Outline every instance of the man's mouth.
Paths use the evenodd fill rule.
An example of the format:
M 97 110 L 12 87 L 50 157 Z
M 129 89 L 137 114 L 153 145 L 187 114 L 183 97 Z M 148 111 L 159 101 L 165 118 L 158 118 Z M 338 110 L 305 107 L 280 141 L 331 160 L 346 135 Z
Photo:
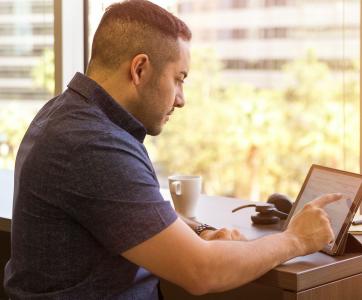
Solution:
M 169 113 L 166 114 L 166 122 L 169 120 L 174 110 L 173 108 Z

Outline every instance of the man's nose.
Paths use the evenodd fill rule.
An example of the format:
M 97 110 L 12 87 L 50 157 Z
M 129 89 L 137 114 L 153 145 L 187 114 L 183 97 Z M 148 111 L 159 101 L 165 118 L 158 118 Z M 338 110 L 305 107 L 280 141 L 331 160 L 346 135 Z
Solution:
M 185 105 L 185 101 L 183 93 L 179 94 L 176 94 L 175 101 L 175 102 L 174 106 L 180 108 L 184 106 Z

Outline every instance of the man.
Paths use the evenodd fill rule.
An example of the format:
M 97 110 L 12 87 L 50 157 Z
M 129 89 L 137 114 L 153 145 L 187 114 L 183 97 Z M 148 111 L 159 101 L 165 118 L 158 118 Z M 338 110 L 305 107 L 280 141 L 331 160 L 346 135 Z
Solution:
M 167 279 L 194 294 L 200 294 L 228 290 L 251 281 L 277 265 L 293 257 L 317 251 L 333 239 L 333 234 L 323 206 L 339 199 L 340 195 L 326 195 L 310 203 L 293 219 L 285 232 L 246 242 L 238 231 L 225 229 L 217 230 L 191 223 L 187 226 L 160 195 L 156 176 L 143 144 L 145 134 L 158 135 L 176 108 L 180 108 L 185 104 L 182 87 L 189 68 L 189 42 L 192 34 L 184 23 L 160 7 L 143 0 L 131 0 L 110 6 L 106 11 L 94 37 L 91 59 L 86 76 L 78 73 L 69 84 L 67 90 L 47 103 L 32 122 L 22 142 L 16 161 L 12 241 L 12 254 L 5 271 L 5 288 L 12 299 L 159 299 L 157 276 Z

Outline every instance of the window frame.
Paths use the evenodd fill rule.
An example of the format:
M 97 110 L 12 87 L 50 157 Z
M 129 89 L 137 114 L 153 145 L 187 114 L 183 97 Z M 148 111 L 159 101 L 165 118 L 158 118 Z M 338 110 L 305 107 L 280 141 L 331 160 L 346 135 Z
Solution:
M 54 0 L 54 56 L 55 72 L 54 76 L 55 82 L 55 95 L 59 94 L 66 89 L 67 85 L 76 72 L 85 72 L 86 68 L 88 53 L 88 0 L 78 1 L 70 1 Z

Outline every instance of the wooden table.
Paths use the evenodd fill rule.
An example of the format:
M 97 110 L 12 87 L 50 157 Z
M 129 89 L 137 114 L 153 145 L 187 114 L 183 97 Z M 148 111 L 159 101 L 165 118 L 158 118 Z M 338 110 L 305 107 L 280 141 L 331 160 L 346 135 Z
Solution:
M 197 297 L 190 295 L 180 288 L 165 281 L 161 281 L 161 287 L 166 300 L 210 299 L 223 299 L 232 300 L 236 299 L 257 300 L 272 300 L 276 299 L 289 300 L 355 300 L 362 299 L 362 253 L 350 253 L 340 257 L 333 257 L 320 253 L 310 255 L 293 259 L 275 268 L 254 282 L 228 292 Z M 254 209 L 248 208 L 232 215 L 231 210 L 240 205 L 249 202 L 230 198 L 202 196 L 200 200 L 197 212 L 198 220 L 219 227 L 236 227 L 249 239 L 254 239 L 265 235 L 274 233 L 280 230 L 281 225 L 251 226 L 250 216 Z M 10 250 L 11 206 L 0 201 L 0 270 L 3 268 L 10 255 Z M 168 192 L 163 191 L 165 198 L 170 199 Z M 0 272 L 0 282 L 2 282 L 2 272 Z M 0 298 L 3 296 L 0 288 Z M 269 251 L 266 246 L 265 251 Z
M 236 299 L 269 300 L 279 299 L 288 300 L 353 300 L 362 299 L 362 253 L 349 253 L 339 257 L 332 257 L 322 253 L 315 253 L 311 255 L 295 258 L 275 268 L 254 282 L 228 292 L 197 297 L 190 295 L 180 288 L 165 281 L 160 282 L 166 300 L 208 299 L 223 299 L 232 300 Z M 199 202 L 197 213 L 198 220 L 217 227 L 231 227 L 238 228 L 249 239 L 253 239 L 280 231 L 282 225 L 262 225 L 256 226 L 251 224 L 250 215 L 254 212 L 254 208 L 247 208 L 236 213 L 231 213 L 231 209 L 248 202 L 231 198 L 202 196 Z M 269 251 L 266 246 L 265 251 Z

